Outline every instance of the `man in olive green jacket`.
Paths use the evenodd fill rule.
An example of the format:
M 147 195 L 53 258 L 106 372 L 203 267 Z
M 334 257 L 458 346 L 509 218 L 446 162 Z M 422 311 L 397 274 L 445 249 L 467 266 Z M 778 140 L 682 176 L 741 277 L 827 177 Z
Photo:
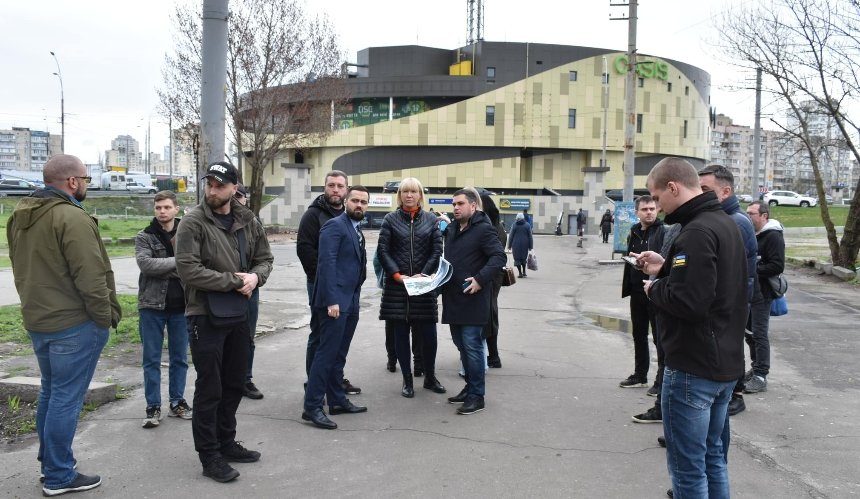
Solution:
M 193 404 L 192 431 L 195 449 L 203 466 L 203 475 L 220 482 L 232 481 L 240 474 L 226 462 L 253 462 L 259 460 L 260 452 L 246 449 L 236 441 L 236 412 L 243 395 L 250 341 L 247 313 L 237 321 L 213 320 L 208 301 L 209 296 L 218 293 L 242 304 L 246 303 L 256 288 L 264 284 L 272 269 L 273 257 L 262 225 L 256 222 L 254 213 L 234 199 L 239 177 L 234 166 L 226 162 L 211 163 L 202 181 L 205 185 L 205 200 L 183 217 L 176 234 L 176 269 L 185 286 L 187 319 L 193 363 L 197 374 Z
M 108 339 L 108 329 L 116 326 L 122 315 L 116 295 L 113 271 L 95 220 L 84 211 L 79 203 L 85 199 L 89 178 L 84 164 L 74 155 L 55 155 L 44 165 L 43 174 L 46 187 L 21 200 L 8 221 L 7 232 L 15 284 L 20 297 L 24 325 L 30 336 L 41 373 L 41 383 L 36 422 L 40 444 L 38 455 L 44 477 L 43 494 L 50 496 L 97 487 L 102 482 L 97 475 L 88 476 L 75 471 L 76 461 L 71 448 L 79 413 L 101 352 Z

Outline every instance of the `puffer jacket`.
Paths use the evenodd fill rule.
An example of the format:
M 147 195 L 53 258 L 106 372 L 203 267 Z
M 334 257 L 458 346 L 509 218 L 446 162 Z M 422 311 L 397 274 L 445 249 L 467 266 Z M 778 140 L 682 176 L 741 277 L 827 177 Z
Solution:
M 58 332 L 91 320 L 101 328 L 116 327 L 121 317 L 121 309 L 117 299 L 114 273 L 95 220 L 65 194 L 52 188 L 38 190 L 32 195 L 21 200 L 7 222 L 7 237 L 15 284 L 21 300 L 21 309 L 24 325 L 27 330 L 42 333 Z
M 770 284 L 769 279 L 784 273 L 785 255 L 785 245 L 782 224 L 774 219 L 770 219 L 764 226 L 760 232 L 756 234 L 760 258 L 757 263 L 757 274 L 763 300 L 772 300 L 777 297 Z
M 434 215 L 422 210 L 417 211 L 414 216 L 401 209 L 386 215 L 381 226 L 377 249 L 377 253 L 385 275 L 380 311 L 380 320 L 438 321 L 437 292 L 433 292 L 409 297 L 402 283 L 391 277 L 398 272 L 405 277 L 421 273 L 429 275 L 437 270 L 442 252 L 442 238 Z
M 176 265 L 173 244 L 165 240 L 171 236 L 162 230 L 158 220 L 154 218 L 149 226 L 138 233 L 135 239 L 135 255 L 137 264 L 140 269 L 138 295 L 138 308 L 159 310 L 172 309 L 184 309 L 184 300 L 182 283 L 176 270 Z M 180 222 L 178 218 L 174 220 L 174 236 Z
M 252 212 L 232 198 L 231 211 L 234 216 L 233 224 L 228 232 L 219 221 L 205 202 L 199 204 L 184 217 L 176 235 L 176 265 L 178 273 L 185 285 L 186 303 L 185 316 L 207 315 L 206 291 L 227 292 L 242 288 L 242 279 L 234 274 L 241 271 L 237 231 L 245 231 L 248 272 L 257 274 L 259 278 L 258 287 L 264 285 L 272 269 L 273 258 L 269 244 L 262 226 L 256 220 Z

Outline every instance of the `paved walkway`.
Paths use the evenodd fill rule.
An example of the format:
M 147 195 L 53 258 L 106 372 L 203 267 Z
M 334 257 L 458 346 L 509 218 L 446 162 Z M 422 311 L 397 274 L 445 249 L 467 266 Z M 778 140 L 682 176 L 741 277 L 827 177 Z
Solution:
M 443 396 L 418 388 L 415 399 L 400 397 L 400 375 L 385 371 L 384 328 L 378 317 L 379 292 L 369 279 L 362 300 L 362 315 L 347 366 L 347 376 L 365 391 L 352 400 L 370 408 L 366 414 L 333 416 L 341 428 L 335 431 L 319 430 L 300 420 L 307 314 L 303 275 L 292 242 L 275 246 L 276 270 L 262 293 L 261 323 L 279 331 L 257 341 L 256 382 L 266 396 L 262 401 L 244 400 L 239 409 L 238 439 L 264 455 L 259 463 L 236 465 L 242 476 L 233 483 L 219 484 L 203 477 L 193 448 L 189 422 L 166 418 L 157 430 L 139 428 L 145 404 L 141 390 L 88 416 L 79 426 L 75 449 L 82 473 L 101 473 L 104 485 L 86 494 L 93 497 L 566 497 L 619 498 L 664 497 L 668 483 L 664 451 L 656 444 L 662 425 L 634 425 L 629 418 L 654 403 L 642 390 L 617 388 L 618 382 L 632 372 L 634 347 L 626 330 L 627 300 L 620 300 L 621 265 L 598 265 L 598 259 L 610 258 L 608 247 L 591 238 L 581 250 L 573 237 L 537 236 L 535 244 L 541 268 L 502 293 L 500 347 L 504 367 L 488 372 L 486 410 L 473 416 L 458 416 Z M 747 411 L 732 419 L 732 444 L 729 461 L 733 498 L 853 497 L 859 494 L 860 433 L 858 388 L 860 343 L 855 330 L 860 314 L 857 288 L 803 271 L 791 271 L 790 314 L 772 321 L 773 365 L 768 393 L 747 397 Z M 32 441 L 0 450 L 0 497 L 31 497 L 39 495 L 37 443 Z M 457 355 L 446 326 L 439 325 L 438 375 L 452 394 L 464 384 L 457 374 Z M 132 259 L 115 266 L 130 290 L 136 286 Z M 120 383 L 139 386 L 140 372 L 132 368 L 117 375 Z M 192 396 L 194 373 L 190 370 L 188 396 Z M 0 281 L 1 297 L 10 294 Z

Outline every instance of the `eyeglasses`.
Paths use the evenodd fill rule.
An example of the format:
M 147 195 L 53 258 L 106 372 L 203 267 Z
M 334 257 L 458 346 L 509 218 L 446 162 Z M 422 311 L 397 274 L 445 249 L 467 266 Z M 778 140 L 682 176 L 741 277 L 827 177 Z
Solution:
M 90 176 L 73 176 L 68 178 L 75 178 L 83 180 L 87 183 L 89 183 L 92 181 L 92 177 Z

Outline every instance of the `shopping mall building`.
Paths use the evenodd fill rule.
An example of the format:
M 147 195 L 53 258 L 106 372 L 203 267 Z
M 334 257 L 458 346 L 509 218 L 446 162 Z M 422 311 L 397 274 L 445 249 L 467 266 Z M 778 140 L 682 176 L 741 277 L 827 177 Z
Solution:
M 396 208 L 395 194 L 381 192 L 385 183 L 416 176 L 428 190 L 426 207 L 450 212 L 451 193 L 462 186 L 477 186 L 491 191 L 507 222 L 526 207 L 534 218 L 535 233 L 552 233 L 560 219 L 563 233 L 570 233 L 568 221 L 580 207 L 589 213 L 591 233 L 604 210 L 613 206 L 605 192 L 624 187 L 624 101 L 627 58 L 624 52 L 588 47 L 481 41 L 453 50 L 416 46 L 374 47 L 361 50 L 347 84 L 349 99 L 346 105 L 333 107 L 332 124 L 336 131 L 302 151 L 286 150 L 265 174 L 266 192 L 280 196 L 260 212 L 266 222 L 294 227 L 311 201 L 321 192 L 326 172 L 335 169 L 348 173 L 350 184 L 361 184 L 371 189 L 371 212 L 378 216 Z M 703 165 L 709 148 L 709 73 L 688 64 L 648 55 L 638 55 L 636 84 L 635 189 L 645 188 L 645 177 L 656 162 L 667 156 L 685 157 L 699 167 Z M 601 160 L 606 131 L 606 162 Z M 604 90 L 604 67 L 609 81 Z

